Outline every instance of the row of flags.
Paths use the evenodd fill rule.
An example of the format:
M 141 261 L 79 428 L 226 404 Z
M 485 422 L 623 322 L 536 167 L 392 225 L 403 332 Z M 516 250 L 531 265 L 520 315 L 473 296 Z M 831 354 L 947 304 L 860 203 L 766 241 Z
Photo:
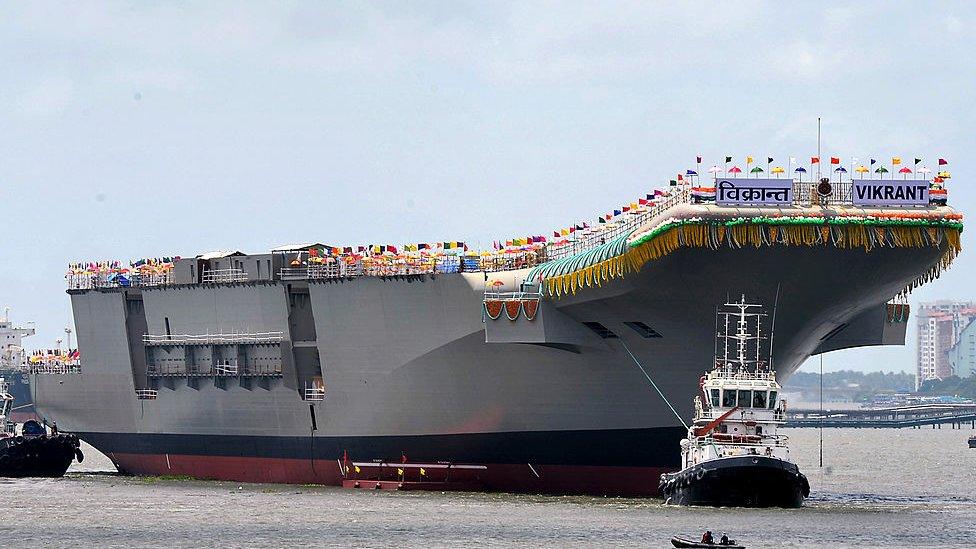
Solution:
M 374 244 L 352 247 L 313 247 L 308 250 L 309 257 L 318 257 L 360 254 L 381 255 L 387 253 L 398 254 L 402 252 L 414 252 L 426 250 L 452 250 L 467 251 L 468 247 L 464 242 L 456 241 L 448 242 L 403 244 L 399 246 L 391 244 Z
M 63 351 L 55 349 L 35 350 L 28 357 L 28 361 L 33 364 L 49 361 L 58 361 L 67 362 L 80 359 L 80 351 L 77 349 Z
M 924 160 L 919 157 L 914 157 L 914 169 L 907 167 L 907 161 L 903 161 L 902 157 L 891 157 L 891 171 L 885 165 L 874 166 L 880 162 L 874 158 L 869 158 L 869 165 L 863 165 L 853 166 L 860 161 L 856 158 L 850 158 L 851 168 L 854 172 L 862 174 L 874 172 L 882 177 L 893 170 L 905 176 L 912 173 L 927 175 L 933 171 L 924 166 L 919 166 Z M 765 170 L 758 165 L 749 169 L 750 165 L 756 162 L 755 156 L 745 156 L 745 163 L 748 173 L 758 175 L 767 171 L 772 174 L 779 175 L 788 171 L 781 166 L 769 167 L 776 160 L 772 157 L 766 157 L 767 169 Z M 832 170 L 841 176 L 849 170 L 843 166 L 844 161 L 841 157 L 829 156 L 823 157 L 819 156 L 810 156 L 810 165 L 830 164 L 837 167 Z M 733 165 L 730 169 L 727 165 L 735 159 L 731 156 L 724 156 L 725 164 L 724 169 L 714 165 L 706 171 L 718 178 L 719 173 L 736 175 L 744 172 L 739 166 Z M 947 159 L 941 157 L 936 160 L 941 168 L 933 179 L 933 183 L 942 183 L 951 177 L 950 173 L 943 168 L 949 164 Z M 801 177 L 809 171 L 805 167 L 798 165 L 792 172 Z M 796 157 L 789 157 L 789 167 L 792 168 L 794 164 L 799 164 Z M 698 175 L 697 171 L 688 169 L 685 174 L 691 178 Z M 695 161 L 700 165 L 702 157 L 698 156 Z M 674 185 L 679 182 L 672 180 L 670 184 Z M 899 169 L 895 167 L 906 164 Z
M 827 157 L 830 164 L 841 164 L 842 160 L 840 157 L 835 157 L 831 156 Z M 891 157 L 891 165 L 902 165 L 902 157 Z M 813 156 L 809 159 L 811 164 L 816 164 L 821 162 L 821 156 Z M 747 166 L 753 164 L 756 159 L 752 156 L 746 156 L 745 161 Z M 938 158 L 938 166 L 945 166 L 949 163 L 947 159 L 943 158 Z M 733 156 L 725 156 L 724 164 L 733 163 Z M 922 163 L 923 159 L 915 156 L 914 161 L 915 166 Z M 789 157 L 789 164 L 797 164 L 797 157 Z M 766 164 L 772 164 L 774 161 L 774 157 L 767 157 Z M 702 156 L 696 156 L 696 164 L 700 165 L 702 162 Z M 871 157 L 870 164 L 873 165 L 879 161 Z M 855 157 L 852 162 L 856 163 L 858 161 Z
M 652 192 L 647 194 L 633 202 L 621 206 L 603 215 L 599 216 L 597 220 L 598 226 L 595 227 L 586 222 L 578 223 L 552 231 L 551 241 L 548 237 L 540 235 L 517 237 L 510 239 L 493 241 L 493 249 L 500 250 L 507 248 L 538 244 L 544 244 L 552 242 L 560 242 L 573 236 L 577 233 L 590 234 L 604 230 L 602 226 L 612 223 L 614 218 L 622 215 L 640 210 L 645 207 L 654 207 L 657 199 L 668 195 L 667 191 L 656 189 Z M 676 179 L 671 181 L 672 186 L 684 181 L 685 174 L 678 174 Z M 694 171 L 688 171 L 697 175 Z
M 131 261 L 127 263 L 117 260 L 78 262 L 72 262 L 68 264 L 68 274 L 122 273 L 127 273 L 134 270 L 145 273 L 150 272 L 167 271 L 173 268 L 175 262 L 181 259 L 179 256 L 169 257 L 147 258 Z

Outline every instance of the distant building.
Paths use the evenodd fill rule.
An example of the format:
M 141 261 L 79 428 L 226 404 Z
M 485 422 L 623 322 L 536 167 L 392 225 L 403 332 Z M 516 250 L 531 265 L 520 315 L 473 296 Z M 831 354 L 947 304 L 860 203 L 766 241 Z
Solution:
M 956 342 L 951 348 L 948 353 L 948 358 L 950 366 L 954 375 L 961 377 L 968 377 L 976 374 L 976 320 L 973 320 L 962 330 Z
M 942 379 L 954 375 L 953 367 L 949 352 L 959 342 L 963 332 L 976 318 L 976 304 L 970 301 L 944 301 L 921 303 L 917 321 L 918 331 L 916 389 L 925 381 L 932 379 Z M 969 352 L 968 340 L 964 351 Z

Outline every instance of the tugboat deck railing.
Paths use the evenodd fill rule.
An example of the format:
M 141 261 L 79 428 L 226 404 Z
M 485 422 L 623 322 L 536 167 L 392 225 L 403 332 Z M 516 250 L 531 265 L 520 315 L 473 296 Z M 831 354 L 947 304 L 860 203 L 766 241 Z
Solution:
M 722 440 L 718 440 L 711 436 L 695 437 L 700 445 L 709 445 L 713 444 L 724 448 L 735 447 L 758 448 L 770 446 L 779 447 L 787 447 L 789 438 L 787 435 L 763 435 L 760 441 L 754 442 L 746 442 Z
M 756 412 L 747 408 L 738 410 L 744 415 L 734 415 L 728 418 L 729 421 L 754 421 L 762 423 L 786 423 L 786 412 L 782 410 L 754 409 L 763 413 L 772 412 L 772 418 L 765 418 L 757 417 Z M 707 409 L 699 412 L 696 416 L 695 421 L 708 421 L 717 419 L 726 413 L 728 409 L 723 410 Z

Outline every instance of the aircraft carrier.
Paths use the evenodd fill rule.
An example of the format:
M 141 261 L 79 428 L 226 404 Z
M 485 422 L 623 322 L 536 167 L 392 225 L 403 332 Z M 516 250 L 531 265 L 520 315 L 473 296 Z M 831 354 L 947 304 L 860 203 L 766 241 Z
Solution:
M 601 495 L 656 495 L 660 474 L 680 467 L 678 443 L 686 432 L 676 414 L 689 419 L 700 376 L 712 367 L 716 306 L 736 294 L 775 307 L 773 365 L 783 381 L 812 354 L 850 347 L 904 343 L 908 291 L 938 276 L 960 250 L 961 216 L 945 204 L 943 186 L 931 181 L 872 180 L 860 184 L 925 188 L 925 192 L 873 192 L 883 199 L 865 204 L 855 182 L 716 178 L 682 180 L 587 224 L 497 242 L 491 251 L 474 252 L 459 242 L 349 247 L 314 244 L 285 246 L 256 255 L 233 251 L 131 262 L 73 263 L 67 277 L 82 365 L 67 373 L 38 373 L 33 380 L 38 411 L 108 455 L 122 472 L 140 475 L 177 475 L 243 481 L 367 486 L 390 481 L 401 487 Z M 641 368 L 652 378 L 666 401 L 643 376 Z

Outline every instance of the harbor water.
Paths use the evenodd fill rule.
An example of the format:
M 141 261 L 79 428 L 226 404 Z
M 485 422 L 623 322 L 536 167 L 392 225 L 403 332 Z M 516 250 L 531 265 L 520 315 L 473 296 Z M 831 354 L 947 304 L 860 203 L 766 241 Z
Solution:
M 813 492 L 803 508 L 758 510 L 671 507 L 652 500 L 464 493 L 368 492 L 316 486 L 262 485 L 169 478 L 139 478 L 116 475 L 110 461 L 89 448 L 84 464 L 74 464 L 64 479 L 0 479 L 0 539 L 19 547 L 268 547 L 293 546 L 382 547 L 473 547 L 496 546 L 545 547 L 669 547 L 671 535 L 698 536 L 706 527 L 719 535 L 724 531 L 751 548 L 808 547 L 976 547 L 976 451 L 966 447 L 970 429 L 956 430 L 945 427 L 941 429 L 864 430 L 824 429 L 824 468 L 818 467 L 818 430 L 788 429 L 795 459 L 809 478 Z

